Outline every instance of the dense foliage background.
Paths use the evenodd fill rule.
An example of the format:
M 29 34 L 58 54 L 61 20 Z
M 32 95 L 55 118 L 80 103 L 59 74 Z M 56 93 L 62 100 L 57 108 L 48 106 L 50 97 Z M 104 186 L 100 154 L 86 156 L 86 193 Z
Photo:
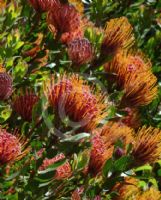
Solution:
M 124 176 L 138 177 L 138 184 L 143 191 L 152 186 L 161 191 L 161 161 L 157 161 L 156 163 L 136 166 L 132 166 L 132 159 L 130 153 L 132 146 L 128 145 L 126 154 L 122 154 L 122 142 L 117 141 L 115 145 L 113 157 L 107 160 L 103 168 L 103 176 L 94 176 L 85 172 L 89 161 L 89 149 L 91 146 L 90 136 L 91 132 L 74 128 L 69 126 L 69 119 L 62 120 L 57 118 L 57 114 L 53 114 L 52 106 L 48 106 L 46 97 L 44 93 L 44 81 L 46 84 L 53 74 L 58 77 L 67 74 L 78 74 L 86 80 L 89 85 L 94 85 L 91 90 L 98 97 L 100 93 L 105 92 L 109 103 L 107 110 L 108 114 L 100 124 L 103 125 L 110 121 L 121 121 L 127 114 L 127 110 L 123 110 L 119 105 L 123 96 L 123 91 L 117 89 L 116 85 L 111 80 L 103 69 L 103 63 L 96 67 L 90 63 L 79 66 L 71 60 L 67 50 L 68 45 L 62 43 L 59 39 L 61 37 L 54 36 L 47 22 L 47 13 L 36 12 L 30 3 L 25 0 L 15 0 L 6 1 L 0 0 L 0 67 L 6 71 L 12 77 L 13 83 L 12 96 L 5 100 L 0 100 L 0 122 L 1 128 L 13 133 L 16 128 L 23 139 L 24 156 L 13 163 L 3 163 L 0 157 L 0 199 L 13 200 L 21 199 L 25 200 L 32 199 L 71 199 L 75 200 L 80 199 L 114 199 L 118 195 L 114 188 L 119 183 L 124 181 Z M 103 32 L 106 22 L 111 19 L 126 16 L 134 29 L 135 41 L 133 48 L 141 50 L 152 61 L 152 71 L 157 78 L 158 90 L 157 96 L 150 104 L 136 108 L 139 113 L 139 119 L 133 123 L 137 126 L 131 128 L 138 130 L 138 126 L 146 125 L 161 128 L 161 30 L 161 2 L 156 0 L 139 0 L 135 1 L 125 0 L 88 0 L 76 1 L 63 1 L 60 3 L 69 3 L 75 6 L 78 12 L 81 16 L 85 16 L 87 21 L 84 29 L 84 35 L 95 49 L 95 53 L 100 50 L 103 36 Z M 27 115 L 31 101 L 27 104 L 24 99 L 18 104 L 21 115 L 14 111 L 14 102 L 18 95 L 27 94 L 31 94 L 29 93 L 38 95 L 37 105 L 32 109 L 32 115 Z M 69 162 L 72 170 L 72 176 L 61 180 L 53 179 L 54 174 L 59 167 L 63 166 L 67 162 Z M 66 156 L 61 161 L 54 163 L 48 168 L 43 169 L 43 171 L 39 170 L 42 165 L 44 158 L 52 158 L 61 152 Z M 83 187 L 85 191 L 81 197 L 72 195 L 75 190 Z M 0 148 L 0 155 L 2 158 L 3 153 L 1 145 Z M 28 118 L 23 120 L 22 113 Z M 37 153 L 43 149 L 41 156 Z M 60 137 L 62 132 L 66 136 Z M 161 198 L 159 193 L 158 200 Z M 0 145 L 2 142 L 0 137 Z M 67 171 L 69 167 L 67 164 Z

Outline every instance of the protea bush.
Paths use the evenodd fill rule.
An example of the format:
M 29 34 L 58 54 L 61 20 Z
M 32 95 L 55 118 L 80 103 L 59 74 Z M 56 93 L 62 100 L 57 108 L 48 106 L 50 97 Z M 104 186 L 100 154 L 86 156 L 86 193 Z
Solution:
M 160 60 L 157 56 L 159 51 L 161 35 L 159 31 L 160 23 L 160 15 L 157 2 L 148 1 L 148 4 L 138 0 L 136 4 L 129 1 L 94 0 L 90 1 L 72 0 L 0 0 L 0 133 L 0 199 L 11 200 L 32 200 L 60 200 L 107 200 L 161 200 L 161 120 L 160 107 L 161 103 L 160 80 Z M 143 18 L 147 9 L 150 19 Z M 136 6 L 143 15 L 135 11 Z M 145 26 L 151 26 L 150 30 Z

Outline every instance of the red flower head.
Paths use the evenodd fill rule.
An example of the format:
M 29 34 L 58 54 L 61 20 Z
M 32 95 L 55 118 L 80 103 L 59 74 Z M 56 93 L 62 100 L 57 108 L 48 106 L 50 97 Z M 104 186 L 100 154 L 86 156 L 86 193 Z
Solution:
M 87 39 L 83 38 L 84 39 L 78 39 L 74 40 L 68 44 L 68 53 L 69 57 L 72 61 L 73 63 L 77 65 L 81 65 L 86 63 L 92 60 L 93 56 L 93 52 L 92 47 L 90 43 Z
M 29 2 L 37 12 L 46 12 L 50 10 L 50 9 L 55 7 L 60 6 L 60 4 L 59 0 L 29 0 Z
M 23 151 L 24 145 L 26 144 L 25 140 L 17 135 L 15 131 L 14 135 L 13 135 L 9 133 L 4 129 L 0 129 L 0 165 L 7 164 L 7 163 L 21 159 L 29 150 L 30 149 L 27 149 Z
M 105 144 L 102 137 L 98 134 L 96 134 L 96 135 L 92 137 L 91 144 L 92 142 L 92 147 L 90 156 L 89 167 L 88 169 L 90 173 L 94 175 L 94 176 L 101 172 L 103 166 L 106 160 L 112 156 L 113 149 L 112 149 L 109 144 L 109 146 Z
M 67 4 L 63 4 L 55 10 L 56 9 L 51 9 L 48 14 L 48 18 L 47 19 L 48 25 L 51 31 L 55 33 L 54 34 L 58 32 L 62 34 L 61 39 L 62 42 L 67 43 L 77 38 L 79 38 L 83 36 L 81 17 L 77 10 L 76 11 L 75 7 Z
M 70 121 L 70 126 L 78 127 L 79 126 L 84 129 L 82 130 L 84 131 L 89 131 L 94 129 L 105 116 L 106 114 L 105 110 L 107 106 L 104 96 L 101 94 L 93 94 L 90 87 L 88 86 L 86 82 L 81 79 L 78 75 L 71 75 L 71 77 L 70 78 L 65 75 L 65 76 L 61 77 L 56 81 L 54 77 L 45 85 L 45 93 L 49 101 L 49 104 L 53 107 L 54 111 L 59 118 L 64 119 L 68 117 Z
M 68 161 L 67 160 L 64 164 L 56 169 L 56 174 L 55 172 L 54 178 L 58 180 L 66 178 L 69 178 L 71 176 L 72 172 L 71 167 Z M 51 159 L 45 159 L 43 162 L 42 167 L 41 165 L 39 170 L 44 170 L 54 163 L 59 161 L 63 159 L 65 159 L 65 155 L 62 153 L 60 154 L 59 154 L 53 158 Z
M 124 146 L 133 142 L 133 130 L 126 126 L 122 126 L 118 123 L 114 123 L 110 122 L 101 129 L 98 129 L 98 130 L 94 136 L 93 136 L 91 141 L 92 145 L 91 153 L 90 158 L 89 167 L 88 171 L 94 175 L 96 175 L 100 173 L 104 164 L 106 161 L 107 160 L 112 157 L 115 143 L 120 139 L 123 142 Z M 121 149 L 117 149 L 117 151 L 115 152 L 118 156 L 122 156 L 125 152 L 125 148 Z
M 31 121 L 32 119 L 32 111 L 34 106 L 35 106 L 39 99 L 39 97 L 33 93 L 26 90 L 26 93 L 24 94 L 16 95 L 14 98 L 13 104 L 13 108 L 23 119 L 27 121 Z
M 6 73 L 4 72 L 5 73 L 1 72 L 3 73 L 0 72 L 0 100 L 4 100 L 9 98 L 11 96 L 12 92 L 12 80 L 10 76 Z

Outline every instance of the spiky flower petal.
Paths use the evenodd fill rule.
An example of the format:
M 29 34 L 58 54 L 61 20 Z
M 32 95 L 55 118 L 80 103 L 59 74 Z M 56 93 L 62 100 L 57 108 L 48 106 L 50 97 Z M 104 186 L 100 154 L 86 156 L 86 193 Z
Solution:
M 15 95 L 15 97 L 13 99 L 13 104 L 12 106 L 15 111 L 25 120 L 27 121 L 31 121 L 32 119 L 32 112 L 33 108 L 36 104 L 38 102 L 39 98 L 37 95 L 30 91 L 26 90 L 25 94 Z
M 116 191 L 118 194 L 118 196 L 113 199 L 116 200 L 132 200 L 136 199 L 136 198 L 140 191 L 140 188 L 138 186 L 138 180 L 134 178 L 127 178 L 123 181 L 125 182 L 123 182 L 116 184 L 114 188 L 113 187 L 113 191 Z
M 88 171 L 95 176 L 96 175 L 100 173 L 105 162 L 105 161 L 111 157 L 113 152 L 113 148 L 110 146 L 110 142 L 108 145 L 107 143 L 105 144 L 102 137 L 98 134 L 94 135 L 96 136 L 93 136 L 91 141 L 92 147 L 90 155 L 90 159 L 89 164 Z
M 112 19 L 108 22 L 107 23 L 105 31 L 105 35 L 102 43 L 101 50 L 101 54 L 104 56 L 112 56 L 116 54 L 119 50 L 124 49 L 129 47 L 133 44 L 134 40 L 134 38 L 132 32 L 132 27 L 128 21 L 129 20 L 125 17 L 120 17 L 122 18 L 118 18 Z
M 84 6 L 81 0 L 68 0 L 68 2 L 74 6 L 77 10 L 79 12 L 82 14 L 84 11 Z
M 133 143 L 134 138 L 133 137 L 133 133 L 134 135 L 133 129 L 130 128 L 124 125 L 122 125 L 119 123 L 109 122 L 108 124 L 103 127 L 100 134 L 102 137 L 105 143 L 111 143 L 109 144 L 114 145 L 119 139 L 125 146 L 131 143 Z
M 156 97 L 157 93 L 157 88 L 156 84 L 157 80 L 156 78 L 151 71 L 151 63 L 141 55 L 136 53 L 137 54 L 128 54 L 128 55 L 121 52 L 121 53 L 117 54 L 113 60 L 105 65 L 105 70 L 106 72 L 115 73 L 116 77 L 115 80 L 117 83 L 118 89 L 120 89 L 124 90 L 124 95 L 121 103 L 122 103 L 123 107 L 124 105 L 134 107 L 146 105 L 148 104 Z
M 143 192 L 139 195 L 137 196 L 136 200 L 161 200 L 161 192 L 156 189 L 152 187 L 150 189 Z
M 93 136 L 91 141 L 92 145 L 91 154 L 90 153 L 89 172 L 92 173 L 94 175 L 96 175 L 100 173 L 103 166 L 107 159 L 111 158 L 113 154 L 114 148 L 115 143 L 119 140 L 121 140 L 124 145 L 125 146 L 131 143 L 133 143 L 133 130 L 126 126 L 119 125 L 121 124 L 119 123 L 115 123 L 111 122 L 106 125 L 101 129 L 98 129 L 98 130 L 94 136 Z M 123 154 L 125 149 L 126 148 L 122 149 L 122 154 Z
M 142 127 L 136 134 L 135 138 L 135 142 L 134 147 L 132 153 L 135 162 L 133 163 L 137 166 L 143 165 L 149 163 L 153 163 L 157 161 L 160 157 L 161 147 L 161 132 L 159 129 L 151 127 L 147 128 L 146 127 Z
M 146 191 L 142 191 L 140 187 L 139 189 L 139 180 L 138 180 L 135 178 L 125 178 L 124 182 L 116 184 L 116 185 L 113 189 L 113 190 L 118 192 L 118 196 L 113 199 L 116 200 L 161 200 L 161 192 L 156 189 L 152 187 L 149 188 L 148 187 Z
M 84 39 L 78 39 L 74 40 L 68 44 L 68 54 L 70 59 L 71 59 L 74 64 L 78 65 L 78 66 L 86 63 L 92 60 L 93 56 L 93 52 L 92 47 L 90 43 L 87 39 L 83 38 Z
M 68 161 L 67 160 L 64 164 L 56 169 L 56 174 L 55 172 L 54 178 L 58 180 L 70 177 L 72 173 L 71 167 Z M 59 154 L 53 158 L 52 159 L 48 159 L 46 158 L 43 162 L 42 167 L 41 165 L 39 170 L 44 170 L 54 163 L 62 160 L 65 159 L 65 155 L 62 153 L 60 154 Z
M 28 0 L 29 2 L 37 12 L 46 12 L 50 10 L 50 9 L 55 7 L 60 6 L 60 4 L 59 0 Z
M 49 28 L 53 33 L 54 31 L 54 35 L 58 32 L 62 34 L 61 37 L 61 41 L 64 43 L 68 43 L 73 40 L 77 38 L 81 38 L 83 35 L 83 33 L 81 29 L 82 24 L 81 19 L 80 13 L 78 13 L 74 6 L 66 4 L 64 4 L 62 5 L 56 9 L 51 9 L 48 14 L 47 21 Z
M 134 106 L 134 107 L 147 105 L 152 102 L 153 99 L 156 98 L 157 94 L 157 88 L 156 84 L 157 82 L 157 78 L 153 75 L 151 71 L 141 72 L 137 77 L 136 74 L 134 74 L 129 77 L 126 78 L 124 85 L 124 91 L 125 93 L 122 99 L 122 105 L 125 105 Z
M 12 80 L 10 76 L 6 73 L 4 72 L 0 72 L 0 100 L 4 100 L 9 98 L 11 96 L 12 92 Z
M 51 106 L 53 107 L 54 111 L 57 115 L 62 120 L 68 117 L 70 121 L 69 125 L 73 127 L 80 127 L 87 131 L 93 130 L 105 116 L 106 114 L 105 110 L 107 106 L 107 104 L 105 101 L 104 95 L 100 94 L 93 94 L 90 87 L 88 86 L 86 82 L 81 79 L 78 75 L 71 75 L 71 77 L 69 77 L 65 75 L 66 76 L 61 77 L 56 80 L 53 76 L 52 78 L 45 86 L 44 90 L 47 97 Z
M 16 131 L 15 130 L 14 134 L 9 133 L 4 129 L 0 129 L 0 165 L 6 164 L 10 162 L 12 162 L 18 160 L 24 156 L 28 151 L 30 149 L 23 150 L 24 146 L 26 142 L 24 139 L 24 138 L 19 137 Z

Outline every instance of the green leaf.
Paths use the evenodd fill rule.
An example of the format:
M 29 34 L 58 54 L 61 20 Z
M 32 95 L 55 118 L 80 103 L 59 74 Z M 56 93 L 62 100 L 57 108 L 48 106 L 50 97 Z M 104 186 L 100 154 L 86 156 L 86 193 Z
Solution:
M 107 160 L 103 168 L 103 174 L 106 178 L 107 177 L 109 172 L 112 171 L 113 163 L 112 157 L 111 159 Z
M 160 168 L 157 172 L 157 175 L 160 176 L 161 176 L 161 170 Z
M 115 161 L 114 166 L 114 170 L 121 172 L 123 172 L 129 169 L 128 168 L 128 167 L 132 161 L 131 157 L 129 156 L 124 156 L 119 159 Z
M 7 181 L 9 181 L 15 178 L 20 175 L 21 171 L 22 170 L 18 171 L 12 174 L 12 175 L 5 179 Z
M 82 139 L 90 137 L 90 134 L 88 133 L 82 133 L 78 134 L 74 136 L 68 137 L 64 139 L 63 139 L 59 142 L 77 142 Z
M 135 169 L 135 172 L 141 171 L 145 171 L 143 170 L 148 171 L 152 171 L 152 167 L 149 165 L 145 165 L 140 167 L 139 167 Z

